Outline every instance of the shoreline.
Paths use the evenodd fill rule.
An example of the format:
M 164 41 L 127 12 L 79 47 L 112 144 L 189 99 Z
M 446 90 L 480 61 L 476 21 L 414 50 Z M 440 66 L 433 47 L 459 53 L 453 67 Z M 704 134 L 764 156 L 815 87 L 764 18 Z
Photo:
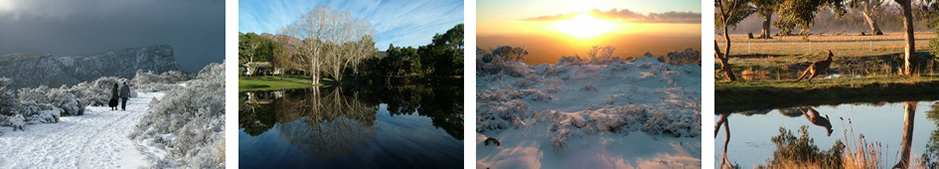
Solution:
M 922 100 L 939 99 L 939 77 L 935 76 L 905 77 L 889 76 L 876 76 L 872 77 L 829 79 L 817 79 L 810 88 L 805 82 L 793 83 L 789 80 L 772 80 L 729 82 L 719 82 L 715 84 L 715 95 L 721 97 L 715 97 L 715 113 L 717 114 L 759 109 L 771 109 L 807 105 L 828 105 L 858 102 L 892 102 Z

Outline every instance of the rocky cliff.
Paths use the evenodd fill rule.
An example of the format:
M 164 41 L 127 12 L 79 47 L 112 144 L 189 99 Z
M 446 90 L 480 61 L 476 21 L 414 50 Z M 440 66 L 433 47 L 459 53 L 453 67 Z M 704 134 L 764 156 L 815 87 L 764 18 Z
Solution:
M 123 49 L 106 51 L 94 54 L 81 56 L 62 56 L 42 55 L 8 54 L 0 56 L 0 77 L 8 77 L 14 80 L 14 87 L 18 88 L 45 85 L 52 87 L 57 87 L 61 85 L 71 85 L 86 81 L 91 81 L 103 76 L 114 76 L 132 79 L 138 69 L 149 70 L 160 73 L 180 69 L 174 58 L 172 46 L 168 45 L 154 45 L 145 47 Z

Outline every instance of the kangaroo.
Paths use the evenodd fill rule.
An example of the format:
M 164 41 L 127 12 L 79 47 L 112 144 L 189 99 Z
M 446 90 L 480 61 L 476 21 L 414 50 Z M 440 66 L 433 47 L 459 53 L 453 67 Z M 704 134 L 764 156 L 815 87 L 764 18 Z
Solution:
M 820 117 L 819 112 L 813 108 L 812 107 L 808 107 L 808 112 L 804 111 L 806 110 L 800 109 L 800 110 L 803 114 L 809 121 L 815 125 L 825 127 L 827 132 L 828 137 L 829 136 L 831 135 L 833 131 L 832 126 L 827 115 L 824 116 L 826 117 Z
M 804 78 L 811 73 L 811 77 L 810 75 L 807 79 L 807 83 L 811 84 L 811 80 L 815 78 L 821 72 L 827 72 L 832 62 L 833 53 L 829 50 L 829 51 L 828 55 L 826 59 L 822 61 L 818 61 L 811 64 L 795 82 L 798 82 Z

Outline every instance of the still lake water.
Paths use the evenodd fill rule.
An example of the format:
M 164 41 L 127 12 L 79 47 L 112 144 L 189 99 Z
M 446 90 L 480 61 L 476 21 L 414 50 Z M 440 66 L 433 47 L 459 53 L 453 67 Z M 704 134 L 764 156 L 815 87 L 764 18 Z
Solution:
M 320 91 L 315 94 L 310 90 L 301 90 L 266 92 L 243 92 L 239 94 L 240 101 L 239 114 L 239 165 L 243 168 L 461 168 L 463 161 L 462 119 L 462 97 L 457 97 L 463 91 L 448 89 L 400 88 L 398 89 L 370 89 L 366 91 L 359 89 L 354 92 Z
M 727 146 L 727 157 L 731 163 L 739 164 L 743 168 L 750 168 L 768 163 L 777 147 L 770 139 L 780 134 L 780 127 L 787 129 L 798 137 L 800 127 L 807 126 L 808 134 L 821 151 L 830 149 L 837 140 L 841 140 L 845 145 L 853 150 L 855 141 L 858 135 L 863 135 L 868 143 L 880 143 L 881 167 L 890 167 L 898 163 L 900 159 L 906 116 L 907 103 L 915 106 L 912 121 L 912 135 L 909 158 L 911 163 L 923 157 L 929 146 L 935 146 L 939 140 L 931 140 L 932 135 L 938 132 L 939 120 L 935 119 L 939 116 L 939 101 L 916 101 L 914 102 L 877 103 L 862 103 L 842 104 L 834 106 L 827 105 L 814 107 L 820 117 L 828 117 L 832 132 L 829 137 L 826 125 L 817 125 L 810 121 L 800 110 L 812 113 L 805 107 L 799 107 L 769 110 L 757 110 L 731 113 L 727 118 L 730 130 L 730 140 Z M 723 150 L 726 137 L 725 130 L 722 125 L 716 134 L 715 143 L 715 166 L 719 167 L 724 154 Z

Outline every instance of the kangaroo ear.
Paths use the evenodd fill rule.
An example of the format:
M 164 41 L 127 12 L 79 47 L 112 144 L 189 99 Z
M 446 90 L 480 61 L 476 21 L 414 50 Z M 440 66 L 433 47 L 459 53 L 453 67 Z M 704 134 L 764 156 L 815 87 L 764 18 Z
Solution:
M 833 56 L 833 54 L 831 50 L 828 50 L 829 54 L 829 56 Z

